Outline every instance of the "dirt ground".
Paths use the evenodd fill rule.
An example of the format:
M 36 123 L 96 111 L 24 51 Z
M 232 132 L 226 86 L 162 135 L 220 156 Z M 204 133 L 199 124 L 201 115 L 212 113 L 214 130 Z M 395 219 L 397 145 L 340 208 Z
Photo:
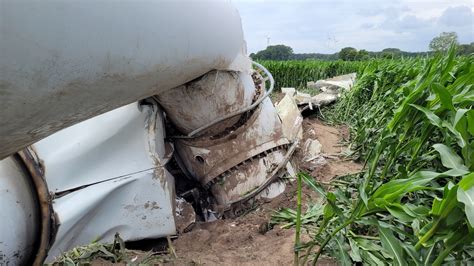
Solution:
M 196 264 L 201 265 L 291 265 L 293 261 L 294 229 L 282 229 L 277 226 L 266 232 L 265 227 L 274 211 L 284 207 L 296 208 L 296 182 L 288 184 L 285 192 L 271 201 L 262 205 L 255 210 L 242 217 L 233 219 L 219 220 L 214 222 L 197 224 L 193 230 L 178 237 L 173 243 L 178 258 L 173 262 L 178 265 Z M 328 155 L 327 163 L 324 167 L 314 170 L 312 174 L 322 181 L 327 181 L 339 175 L 344 175 L 360 171 L 361 166 L 351 161 L 340 159 L 337 155 L 341 153 L 345 147 L 341 146 L 340 142 L 348 137 L 347 129 L 328 126 L 316 119 L 305 119 L 303 125 L 305 134 L 302 143 L 308 138 L 318 139 L 322 145 L 322 153 Z M 304 189 L 304 202 L 315 196 L 309 191 Z M 325 264 L 335 264 L 329 260 Z

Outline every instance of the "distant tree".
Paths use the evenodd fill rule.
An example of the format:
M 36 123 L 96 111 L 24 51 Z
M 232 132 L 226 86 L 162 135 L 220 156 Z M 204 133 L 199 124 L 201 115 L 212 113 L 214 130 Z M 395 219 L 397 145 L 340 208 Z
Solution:
M 402 51 L 400 49 L 396 48 L 386 48 L 382 50 L 381 55 L 382 58 L 391 59 L 397 58 L 401 56 Z
M 458 47 L 458 51 L 457 51 L 459 55 L 467 55 L 474 54 L 474 42 L 469 43 L 471 44 L 460 44 Z
M 386 48 L 381 51 L 383 52 L 396 54 L 400 54 L 401 52 L 401 50 L 397 48 Z
M 345 61 L 352 61 L 356 60 L 357 54 L 357 49 L 356 49 L 352 47 L 345 47 L 344 49 L 343 47 L 339 53 L 339 59 L 341 59 Z
M 356 59 L 359 60 L 368 60 L 370 57 L 369 52 L 366 50 L 363 49 L 358 51 Z
M 262 60 L 290 60 L 293 54 L 293 49 L 290 47 L 285 45 L 279 44 L 281 45 L 275 45 L 269 46 L 264 50 L 262 50 L 256 53 L 252 58 Z
M 457 32 L 443 32 L 438 36 L 433 38 L 430 43 L 429 46 L 430 50 L 437 51 L 442 51 L 447 50 L 450 46 L 453 43 L 457 45 L 458 43 L 458 37 L 456 33 Z

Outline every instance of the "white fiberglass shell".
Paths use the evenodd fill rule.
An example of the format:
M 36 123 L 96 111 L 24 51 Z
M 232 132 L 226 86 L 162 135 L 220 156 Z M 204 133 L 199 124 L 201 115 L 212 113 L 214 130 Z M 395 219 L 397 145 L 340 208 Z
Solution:
M 0 103 L 2 107 L 0 114 L 0 159 L 61 129 L 116 108 L 159 93 L 188 82 L 214 69 L 246 71 L 250 68 L 250 62 L 246 58 L 245 46 L 239 14 L 229 1 L 209 0 L 196 1 L 188 0 L 159 0 L 137 1 L 92 0 L 70 1 L 2 0 L 0 4 Z
M 139 105 L 134 103 L 106 113 L 58 132 L 44 139 L 33 146 L 44 168 L 44 177 L 54 198 L 53 209 L 57 215 L 59 226 L 57 234 L 46 261 L 51 261 L 62 252 L 93 241 L 112 242 L 115 234 L 119 233 L 121 238 L 128 241 L 141 239 L 162 237 L 175 233 L 174 210 L 174 180 L 164 166 L 171 156 L 172 149 L 166 150 L 164 140 L 164 128 L 162 112 L 154 103 Z
M 154 162 L 148 151 L 150 138 L 146 136 L 145 127 L 148 114 L 139 111 L 139 106 L 135 103 L 122 107 L 77 124 L 71 127 L 62 130 L 34 144 L 35 151 L 44 164 L 46 181 L 51 192 L 56 193 L 107 180 L 155 168 Z M 166 152 L 163 146 L 153 151 L 163 158 Z M 163 143 L 164 130 L 160 125 L 160 130 L 155 131 Z
M 13 156 L 0 160 L 0 196 L 1 194 L 0 207 L 1 212 L 0 221 L 0 265 L 26 265 L 32 252 L 34 252 L 39 234 L 39 228 L 40 222 L 35 189 L 29 176 L 22 166 L 21 162 Z

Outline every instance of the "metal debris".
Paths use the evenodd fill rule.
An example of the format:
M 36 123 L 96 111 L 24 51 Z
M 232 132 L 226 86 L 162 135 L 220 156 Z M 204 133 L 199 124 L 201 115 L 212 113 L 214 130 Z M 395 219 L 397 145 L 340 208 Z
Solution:
M 186 199 L 181 198 L 177 197 L 179 198 L 176 198 L 175 216 L 176 230 L 178 234 L 181 234 L 190 231 L 194 225 L 196 221 L 196 214 L 192 205 L 185 200 Z
M 352 74 L 343 75 L 324 80 L 319 80 L 316 82 L 308 82 L 306 87 L 319 91 L 319 93 L 312 97 L 310 94 L 297 91 L 294 97 L 296 103 L 300 106 L 304 105 L 305 106 L 302 110 L 307 109 L 313 110 L 313 107 L 318 107 L 328 105 L 336 101 L 340 97 L 341 93 L 340 89 L 346 90 L 350 90 L 355 82 L 356 73 L 350 73 Z
M 302 126 L 303 118 L 294 99 L 292 98 L 291 94 L 286 94 L 280 102 L 276 104 L 276 108 L 279 116 L 282 122 L 282 130 L 285 137 L 290 140 L 302 139 L 303 135 L 303 131 Z
M 306 161 L 310 158 L 312 158 L 319 155 L 321 152 L 322 146 L 320 142 L 318 140 L 314 139 L 307 139 L 304 144 L 302 148 L 302 150 L 305 156 L 302 160 Z

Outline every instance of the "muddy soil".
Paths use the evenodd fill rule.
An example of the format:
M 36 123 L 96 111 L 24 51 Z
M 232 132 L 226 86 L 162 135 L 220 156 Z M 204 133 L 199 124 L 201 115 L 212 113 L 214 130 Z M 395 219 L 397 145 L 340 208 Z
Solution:
M 191 231 L 182 235 L 173 242 L 177 255 L 176 264 L 181 265 L 193 264 L 214 265 L 291 265 L 293 261 L 294 230 L 282 229 L 278 226 L 268 231 L 266 226 L 275 210 L 286 207 L 296 208 L 296 181 L 288 184 L 285 192 L 270 202 L 265 203 L 245 216 L 233 219 L 219 220 L 214 222 L 197 224 Z M 303 125 L 305 134 L 302 143 L 308 138 L 318 139 L 322 145 L 322 153 L 329 155 L 326 165 L 313 171 L 312 175 L 323 181 L 327 181 L 337 176 L 358 172 L 362 168 L 359 164 L 339 158 L 339 154 L 346 148 L 340 144 L 342 140 L 347 139 L 347 129 L 327 126 L 317 119 L 305 119 Z M 305 188 L 303 192 L 304 196 L 303 202 L 307 202 L 315 199 L 316 195 Z M 326 259 L 321 265 L 335 263 Z

